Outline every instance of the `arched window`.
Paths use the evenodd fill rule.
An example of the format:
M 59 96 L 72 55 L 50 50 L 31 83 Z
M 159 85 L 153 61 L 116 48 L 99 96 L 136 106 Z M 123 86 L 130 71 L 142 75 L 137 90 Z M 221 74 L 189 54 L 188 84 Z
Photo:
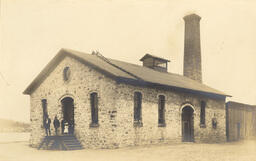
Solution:
M 95 93 L 91 93 L 90 96 L 91 112 L 91 122 L 90 126 L 93 127 L 98 127 L 98 94 L 94 92 Z
M 63 71 L 63 77 L 64 81 L 68 81 L 70 77 L 71 71 L 70 73 L 70 68 L 69 67 L 65 67 Z
M 159 95 L 158 100 L 158 126 L 163 127 L 165 126 L 165 96 L 163 95 Z
M 205 113 L 206 104 L 205 101 L 201 101 L 200 115 L 200 127 L 205 127 L 206 126 L 205 123 L 205 115 L 206 111 Z
M 134 95 L 134 125 L 137 126 L 142 126 L 142 118 L 141 114 L 142 114 L 141 110 L 142 106 L 142 94 L 139 92 L 135 92 Z

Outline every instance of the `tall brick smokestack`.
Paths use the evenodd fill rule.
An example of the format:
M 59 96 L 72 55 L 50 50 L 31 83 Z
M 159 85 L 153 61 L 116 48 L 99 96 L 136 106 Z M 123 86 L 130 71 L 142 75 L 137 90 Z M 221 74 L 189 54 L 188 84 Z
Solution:
M 200 37 L 200 21 L 201 17 L 195 14 L 192 14 L 188 15 L 183 18 L 185 22 L 185 35 L 184 54 L 184 62 L 183 75 L 199 82 L 202 83 L 201 61 L 201 56 Z

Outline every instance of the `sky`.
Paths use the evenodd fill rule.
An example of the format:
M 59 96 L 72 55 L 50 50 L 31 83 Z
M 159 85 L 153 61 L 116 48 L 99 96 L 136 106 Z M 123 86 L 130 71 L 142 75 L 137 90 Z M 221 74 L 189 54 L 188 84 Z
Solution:
M 96 49 L 106 57 L 141 65 L 139 59 L 147 53 L 170 59 L 168 72 L 183 74 L 184 28 L 183 17 L 188 14 L 195 13 L 202 17 L 200 24 L 201 30 L 201 43 L 203 83 L 233 96 L 227 100 L 237 101 L 248 104 L 256 104 L 256 6 L 256 1 L 250 0 L 217 0 L 213 1 L 201 0 L 87 0 L 1 0 L 0 14 L 0 117 L 20 121 L 29 122 L 29 111 L 30 105 L 29 96 L 21 94 L 25 89 L 61 48 L 68 48 L 89 53 Z

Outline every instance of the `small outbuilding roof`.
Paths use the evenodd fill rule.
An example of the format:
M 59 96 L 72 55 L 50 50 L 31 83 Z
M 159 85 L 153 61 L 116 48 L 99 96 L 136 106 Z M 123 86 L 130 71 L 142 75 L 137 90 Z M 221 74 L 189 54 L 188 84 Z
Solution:
M 68 56 L 72 57 L 85 64 L 90 66 L 99 71 L 111 77 L 117 81 L 127 83 L 133 83 L 137 85 L 149 86 L 154 87 L 158 87 L 166 89 L 175 89 L 187 92 L 203 94 L 205 95 L 225 97 L 230 96 L 218 90 L 212 88 L 206 85 L 186 77 L 182 75 L 171 73 L 165 72 L 161 72 L 145 67 L 117 60 L 103 58 L 97 55 L 88 54 L 68 49 L 61 49 L 58 53 L 39 74 L 26 89 L 23 93 L 26 94 L 31 94 L 52 71 L 64 57 Z
M 256 109 L 256 105 L 252 105 L 239 102 L 231 101 L 229 101 L 225 104 L 230 108 L 251 108 Z

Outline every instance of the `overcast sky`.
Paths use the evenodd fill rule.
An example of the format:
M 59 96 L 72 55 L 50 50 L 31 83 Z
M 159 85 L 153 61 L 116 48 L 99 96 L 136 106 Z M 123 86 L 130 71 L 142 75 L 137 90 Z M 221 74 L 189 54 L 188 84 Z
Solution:
M 202 56 L 203 82 L 208 85 L 233 96 L 230 100 L 239 101 L 243 103 L 256 104 L 256 1 L 250 0 L 217 0 L 213 1 L 199 0 L 119 0 L 1 0 L 0 35 L 1 44 L 0 53 L 0 91 L 0 117 L 29 122 L 29 96 L 24 96 L 22 92 L 44 67 L 57 53 L 62 48 L 68 48 L 89 53 L 93 50 L 99 50 L 104 56 L 137 64 L 142 64 L 138 61 L 145 53 L 149 53 L 170 59 L 169 72 L 182 74 L 183 68 L 184 26 L 183 17 L 190 13 L 195 13 L 201 16 L 201 36 Z

